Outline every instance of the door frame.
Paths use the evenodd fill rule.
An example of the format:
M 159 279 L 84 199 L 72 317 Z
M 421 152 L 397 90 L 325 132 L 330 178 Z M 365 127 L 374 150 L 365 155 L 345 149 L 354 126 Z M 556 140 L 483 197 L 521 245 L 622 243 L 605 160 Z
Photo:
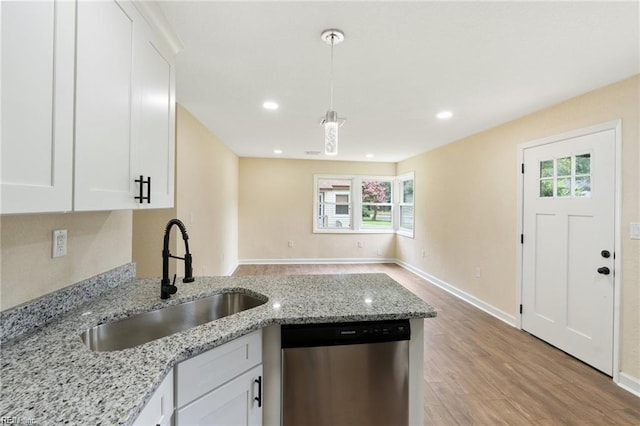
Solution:
M 523 280 L 523 245 L 520 241 L 520 236 L 523 232 L 524 208 L 524 179 L 521 166 L 524 162 L 524 154 L 526 149 L 562 141 L 568 139 L 587 135 L 607 130 L 615 130 L 615 172 L 614 177 L 615 181 L 614 230 L 614 248 L 615 252 L 613 281 L 614 287 L 613 300 L 614 304 L 613 315 L 613 381 L 619 384 L 620 342 L 620 329 L 621 319 L 620 312 L 621 304 L 622 262 L 621 217 L 622 207 L 622 120 L 618 119 L 600 124 L 518 144 L 517 149 L 517 178 L 516 232 L 517 242 L 516 265 L 516 326 L 522 330 L 522 315 L 519 308 L 522 304 Z

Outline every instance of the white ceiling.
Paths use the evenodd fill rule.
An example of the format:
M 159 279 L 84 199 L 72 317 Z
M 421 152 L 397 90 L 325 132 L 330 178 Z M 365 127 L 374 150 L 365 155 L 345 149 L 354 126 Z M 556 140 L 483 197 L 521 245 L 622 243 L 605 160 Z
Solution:
M 364 161 L 398 161 L 505 122 L 640 72 L 639 1 L 613 2 L 401 2 L 397 1 L 353 2 L 223 2 L 175 1 L 159 3 L 162 10 L 185 47 L 177 56 L 177 99 L 239 156 L 329 159 Z M 330 47 L 320 39 L 320 33 L 327 28 L 340 28 L 346 35 L 345 41 L 334 48 L 334 109 L 347 120 L 339 134 L 339 157 L 309 156 L 304 151 L 323 151 L 323 132 L 318 123 L 330 105 Z M 445 122 L 434 117 L 442 109 L 452 110 L 454 117 Z M 263 101 L 274 100 L 281 106 L 276 112 L 262 109 Z M 285 151 L 280 156 L 273 153 L 275 148 Z

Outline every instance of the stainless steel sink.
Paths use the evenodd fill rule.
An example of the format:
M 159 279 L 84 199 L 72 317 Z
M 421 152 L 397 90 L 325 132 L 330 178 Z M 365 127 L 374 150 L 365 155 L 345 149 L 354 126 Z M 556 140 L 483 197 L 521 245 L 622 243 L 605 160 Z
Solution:
M 244 293 L 236 292 L 227 292 L 180 304 L 166 307 L 157 310 L 139 314 L 120 320 L 95 326 L 83 332 L 80 337 L 87 347 L 94 351 L 114 351 L 133 347 L 236 313 L 262 305 L 266 301 Z

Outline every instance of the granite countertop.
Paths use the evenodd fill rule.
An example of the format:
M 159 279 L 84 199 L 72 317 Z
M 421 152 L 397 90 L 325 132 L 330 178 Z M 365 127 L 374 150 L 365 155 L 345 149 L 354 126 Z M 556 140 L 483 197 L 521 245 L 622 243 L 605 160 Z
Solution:
M 385 274 L 352 274 L 344 275 L 259 276 L 235 277 L 197 277 L 194 283 L 178 283 L 178 292 L 166 301 L 159 298 L 159 279 L 134 280 L 120 285 L 92 301 L 85 303 L 31 334 L 9 341 L 2 346 L 0 408 L 0 420 L 7 419 L 25 424 L 53 424 L 130 425 L 171 368 L 179 362 L 253 331 L 270 325 L 304 323 L 421 318 L 436 316 L 435 310 Z M 268 300 L 263 305 L 129 349 L 110 352 L 92 352 L 80 341 L 79 334 L 90 327 L 136 314 L 218 293 L 233 290 L 245 292 Z

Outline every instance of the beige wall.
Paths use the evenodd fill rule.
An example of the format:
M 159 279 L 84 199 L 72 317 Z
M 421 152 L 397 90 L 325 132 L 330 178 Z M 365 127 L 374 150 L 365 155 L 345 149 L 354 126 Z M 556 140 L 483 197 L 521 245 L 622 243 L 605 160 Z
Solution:
M 312 233 L 313 207 L 313 174 L 350 174 L 395 176 L 396 163 L 343 162 L 337 161 L 240 158 L 239 238 L 239 260 L 291 259 L 338 259 L 395 258 L 395 236 L 391 234 L 316 234 Z M 293 241 L 293 248 L 288 247 L 288 241 Z M 362 242 L 362 248 L 358 248 L 358 242 Z
M 415 190 L 416 214 L 415 239 L 397 237 L 397 258 L 454 286 L 511 315 L 516 313 L 516 258 L 518 239 L 516 235 L 516 204 L 518 172 L 517 144 L 622 118 L 623 135 L 622 276 L 622 353 L 621 370 L 640 379 L 640 240 L 629 239 L 629 223 L 640 222 L 640 175 L 639 120 L 640 76 L 636 76 L 448 145 L 398 163 L 398 173 L 415 170 Z M 481 267 L 481 278 L 475 278 L 475 267 Z M 424 248 L 426 257 L 420 256 Z
M 159 276 L 163 273 L 161 253 L 165 226 L 168 220 L 175 217 L 183 221 L 187 228 L 195 275 L 226 275 L 232 272 L 237 264 L 238 216 L 238 157 L 183 107 L 178 104 L 176 127 L 176 190 L 175 207 L 171 209 L 134 212 L 133 229 L 133 259 L 137 264 L 138 276 Z M 184 246 L 178 232 L 175 228 L 171 236 L 172 253 L 181 257 L 184 253 Z M 178 261 L 178 275 L 184 275 L 183 263 Z M 171 268 L 175 268 L 176 260 L 170 260 Z
M 1 273 L 0 309 L 4 310 L 60 289 L 127 263 L 131 261 L 131 211 L 120 211 L 118 212 L 104 212 L 0 216 L 1 237 L 0 241 Z M 67 229 L 67 256 L 54 259 L 51 257 L 52 243 L 52 232 L 56 229 Z

